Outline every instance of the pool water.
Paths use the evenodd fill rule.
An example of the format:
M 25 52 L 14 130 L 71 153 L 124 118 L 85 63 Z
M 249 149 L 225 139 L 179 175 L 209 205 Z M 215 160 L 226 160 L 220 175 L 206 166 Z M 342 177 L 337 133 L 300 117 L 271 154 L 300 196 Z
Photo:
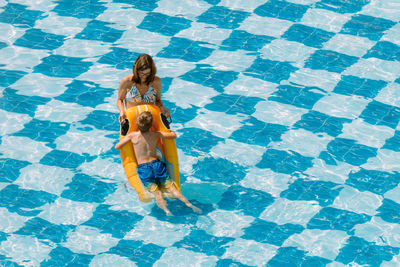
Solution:
M 400 266 L 400 23 L 400 5 L 398 1 L 338 0 L 203 0 L 191 1 L 147 0 L 39 0 L 0 0 L 0 185 L 0 266 Z M 172 114 L 172 129 L 176 131 L 183 195 L 204 210 L 202 215 L 197 215 L 177 200 L 167 201 L 174 217 L 169 218 L 153 203 L 141 203 L 122 170 L 119 152 L 114 149 L 119 129 L 116 104 L 118 84 L 121 78 L 130 73 L 134 61 L 140 53 L 152 54 L 162 81 L 162 98 Z

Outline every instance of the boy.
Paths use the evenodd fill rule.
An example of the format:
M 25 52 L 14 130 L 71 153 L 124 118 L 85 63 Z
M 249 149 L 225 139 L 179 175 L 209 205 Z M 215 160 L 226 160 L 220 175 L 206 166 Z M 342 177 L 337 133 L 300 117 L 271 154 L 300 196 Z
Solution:
M 173 216 L 173 214 L 168 210 L 166 202 L 163 197 L 162 189 L 165 189 L 183 202 L 195 212 L 200 213 L 203 211 L 190 203 L 177 189 L 169 177 L 164 163 L 159 160 L 156 151 L 156 145 L 159 138 L 174 139 L 178 136 L 173 132 L 159 132 L 149 131 L 153 123 L 153 118 L 151 112 L 142 112 L 137 118 L 137 124 L 140 131 L 132 132 L 127 135 L 120 141 L 116 144 L 115 148 L 120 149 L 129 142 L 132 142 L 138 164 L 137 168 L 137 172 L 144 186 L 154 195 L 157 205 L 166 212 L 166 215 Z

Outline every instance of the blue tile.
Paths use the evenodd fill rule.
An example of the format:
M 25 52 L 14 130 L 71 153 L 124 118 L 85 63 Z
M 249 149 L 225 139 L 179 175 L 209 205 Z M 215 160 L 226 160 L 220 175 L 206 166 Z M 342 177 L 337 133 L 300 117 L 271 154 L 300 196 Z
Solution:
M 133 66 L 136 59 L 140 54 L 135 52 L 132 52 L 127 49 L 116 47 L 110 47 L 111 51 L 110 52 L 105 54 L 100 58 L 98 62 L 104 64 L 112 65 L 113 66 L 117 69 L 125 70 L 126 69 L 131 69 Z
M 55 195 L 42 191 L 29 190 L 21 188 L 18 185 L 11 184 L 3 188 L 0 192 L 0 207 L 5 207 L 11 212 L 16 212 L 23 216 L 35 216 L 42 211 L 37 209 L 46 204 L 49 204 L 55 201 L 58 197 Z
M 383 147 L 381 148 L 387 149 L 394 150 L 392 151 L 400 152 L 400 131 L 395 131 L 395 132 L 394 136 L 386 140 L 386 141 Z
M 350 119 L 340 118 L 329 116 L 325 114 L 312 110 L 309 111 L 309 112 L 303 115 L 301 119 L 294 124 L 294 128 L 298 127 L 314 133 L 326 133 L 331 136 L 335 137 L 342 133 L 343 125 L 345 123 L 350 123 L 351 121 Z
M 194 156 L 207 155 L 213 147 L 224 139 L 219 137 L 214 136 L 211 132 L 198 128 L 184 128 L 179 130 L 180 135 L 176 142 L 178 148 L 188 152 L 190 155 Z
M 370 3 L 370 0 L 354 0 L 350 1 L 346 0 L 321 0 L 320 2 L 316 3 L 316 7 L 319 8 L 330 10 L 335 12 L 344 14 L 345 13 L 356 13 L 360 11 L 361 11 L 362 7 Z
M 0 42 L 0 49 L 2 49 L 8 46 L 8 44 L 3 42 Z
M 194 119 L 197 115 L 197 110 L 200 108 L 194 107 L 186 108 L 182 108 L 166 100 L 163 100 L 163 104 L 170 110 L 171 118 L 172 122 L 176 122 L 184 124 Z
M 395 223 L 399 224 L 400 222 L 400 204 L 396 202 L 389 199 L 384 199 L 381 206 L 376 210 L 379 212 L 376 216 L 380 217 L 384 220 L 391 223 Z
M 357 144 L 355 140 L 342 138 L 336 138 L 330 142 L 327 146 L 327 152 L 337 160 L 356 166 L 359 166 L 366 163 L 370 157 L 375 157 L 377 154 L 377 149 L 363 145 Z
M 216 5 L 220 3 L 221 0 L 203 0 L 206 2 L 212 5 Z
M 314 158 L 310 157 L 306 157 L 294 151 L 284 151 L 272 149 L 268 149 L 264 154 L 261 161 L 255 166 L 262 168 L 269 168 L 275 172 L 288 174 L 292 174 L 295 172 L 302 172 L 313 166 L 312 159 Z
M 293 266 L 306 267 L 310 266 L 314 267 L 325 266 L 332 261 L 321 257 L 313 256 L 307 256 L 308 252 L 300 250 L 294 247 L 282 247 L 278 249 L 278 250 L 275 256 L 268 262 L 266 266 L 271 267 L 282 267 L 286 266 L 288 267 Z
M 65 38 L 64 36 L 48 33 L 44 32 L 39 29 L 33 29 L 26 30 L 25 34 L 14 42 L 14 45 L 18 46 L 27 47 L 33 49 L 38 49 L 53 50 L 63 45 Z
M 22 267 L 25 265 L 20 265 L 15 262 L 11 261 L 7 259 L 6 258 L 6 257 L 0 254 L 0 264 L 1 266 L 10 267 Z
M 63 168 L 68 168 L 75 169 L 85 162 L 85 157 L 78 154 L 72 152 L 53 149 L 40 160 L 40 163 L 45 165 L 62 167 Z
M 400 61 L 400 46 L 397 45 L 387 41 L 383 41 L 376 43 L 375 46 L 370 49 L 367 54 L 362 57 L 366 58 L 372 58 L 372 57 L 390 61 Z
M 269 194 L 263 191 L 255 190 L 250 188 L 246 188 L 238 185 L 234 185 L 230 187 L 223 193 L 222 198 L 218 204 L 218 208 L 226 210 L 234 210 L 241 211 L 245 214 L 250 216 L 257 217 L 264 211 L 266 207 L 270 205 L 275 199 Z M 217 168 L 213 170 L 218 170 Z
M 211 103 L 206 105 L 204 108 L 210 110 L 219 112 L 223 112 L 227 114 L 231 114 L 235 115 L 239 113 L 240 114 L 252 115 L 256 111 L 255 107 L 257 103 L 264 100 L 260 98 L 256 97 L 249 97 L 240 95 L 224 94 L 223 93 L 211 98 Z
M 361 238 L 355 236 L 351 236 L 347 241 L 347 244 L 341 248 L 337 257 L 335 260 L 344 264 L 349 264 L 354 262 L 363 266 L 379 266 L 385 261 L 390 261 L 393 257 L 399 253 L 400 249 L 389 246 L 379 246 L 372 242 L 369 242 Z
M 235 80 L 236 80 L 239 73 L 232 71 L 228 71 L 216 70 L 207 65 L 197 65 L 196 68 L 190 71 L 179 77 L 184 80 L 210 87 L 219 92 L 223 92 L 224 87 L 225 87 Z
M 54 2 L 58 3 L 52 11 L 56 13 L 60 16 L 68 16 L 75 17 L 81 19 L 81 18 L 94 19 L 104 12 L 107 8 L 105 6 L 105 2 L 101 0 L 89 0 L 91 1 L 83 0 L 66 1 L 58 0 Z
M 16 180 L 19 176 L 20 174 L 20 170 L 31 164 L 32 163 L 26 162 L 28 161 L 23 161 L 7 158 L 0 158 L 0 182 L 5 183 L 11 183 Z
M 325 207 L 309 221 L 307 225 L 307 229 L 333 230 L 350 231 L 354 226 L 358 224 L 362 224 L 370 221 L 371 218 L 372 217 L 364 214 L 359 214 L 345 210 L 342 210 L 330 207 Z
M 253 63 L 252 66 L 247 69 L 243 74 L 253 77 L 261 79 L 267 81 L 279 84 L 282 80 L 287 80 L 290 76 L 290 74 L 299 69 L 286 62 L 274 61 L 258 57 Z
M 278 246 L 282 246 L 285 240 L 294 234 L 300 234 L 304 229 L 304 227 L 300 225 L 290 224 L 279 225 L 275 223 L 257 219 L 252 222 L 250 226 L 244 229 L 244 234 L 241 238 L 249 240 L 254 240 L 261 243 L 267 243 L 272 244 Z
M 90 67 L 94 63 L 82 61 L 84 60 L 84 58 L 70 57 L 63 56 L 59 55 L 51 55 L 42 59 L 42 63 L 34 67 L 34 72 L 43 74 L 51 77 L 74 78 L 88 71 Z
M 165 248 L 155 245 L 151 243 L 145 244 L 139 241 L 127 240 L 120 240 L 118 244 L 114 247 L 110 249 L 107 253 L 114 254 L 127 258 L 135 262 L 140 266 L 146 267 L 151 266 L 158 260 L 159 260 L 161 256 L 164 252 Z
M 203 46 L 208 43 L 203 42 L 193 41 L 189 39 L 184 38 L 172 37 L 169 43 L 169 46 L 165 48 L 156 55 L 157 57 L 172 58 L 176 58 L 191 62 L 197 62 L 209 57 L 214 50 L 210 48 Z
M 234 238 L 228 237 L 216 237 L 208 234 L 203 230 L 194 230 L 182 240 L 178 242 L 173 245 L 175 247 L 182 248 L 186 249 L 205 254 L 210 256 L 214 255 L 220 257 L 225 253 L 226 248 L 226 244 L 234 240 Z
M 370 16 L 361 14 L 356 14 L 344 25 L 340 33 L 349 34 L 357 36 L 365 37 L 373 41 L 377 41 L 383 36 L 384 32 L 394 26 L 396 23 L 390 20 Z
M 379 80 L 373 80 L 364 78 L 360 78 L 355 76 L 342 76 L 340 81 L 334 89 L 335 93 L 346 95 L 356 95 L 363 96 L 367 98 L 375 98 L 381 89 L 383 89 L 387 84 L 387 82 Z
M 123 33 L 124 32 L 107 26 L 111 24 L 102 21 L 96 20 L 91 20 L 87 25 L 83 31 L 75 36 L 76 39 L 94 40 L 106 42 L 113 43 L 120 39 Z
M 271 0 L 266 3 L 258 7 L 254 11 L 254 13 L 260 16 L 269 17 L 292 21 L 300 21 L 303 16 L 309 7 L 304 5 L 290 3 L 286 1 L 276 0 Z
M 173 17 L 160 13 L 153 12 L 149 12 L 140 25 L 137 26 L 137 28 L 146 30 L 168 36 L 173 36 L 179 32 L 190 27 L 191 21 L 182 17 Z
M 11 85 L 20 79 L 25 75 L 27 74 L 26 72 L 13 70 L 0 69 L 0 86 L 3 87 L 7 87 Z
M 100 85 L 90 81 L 73 80 L 73 82 L 65 86 L 68 88 L 60 95 L 54 98 L 61 101 L 80 104 L 81 105 L 95 108 L 97 105 L 105 103 L 105 98 L 109 97 L 113 95 L 115 89 L 109 88 L 104 88 L 100 86 Z
M 283 134 L 289 130 L 287 126 L 277 124 L 267 123 L 260 121 L 253 117 L 251 117 L 244 122 L 241 128 L 233 132 L 229 139 L 232 139 L 236 141 L 253 145 L 259 145 L 265 147 L 271 142 L 275 142 L 280 141 Z
M 30 138 L 36 141 L 45 142 L 51 143 L 55 141 L 55 139 L 65 134 L 69 130 L 70 126 L 69 124 L 65 123 L 46 121 L 36 119 L 32 119 L 29 123 L 25 124 L 22 130 L 13 134 L 13 135 L 18 136 L 25 136 Z
M 101 203 L 105 201 L 105 197 L 114 192 L 117 188 L 116 184 L 110 183 L 106 183 L 98 180 L 90 176 L 83 174 L 77 174 L 72 178 L 72 182 L 64 186 L 67 188 L 61 194 L 62 197 L 76 201 Z
M 98 129 L 103 130 L 110 131 L 114 131 L 119 129 L 120 125 L 118 122 L 118 114 L 109 112 L 108 111 L 98 110 L 94 110 L 94 111 L 87 115 L 85 119 L 80 122 L 84 124 L 92 125 Z
M 40 19 L 43 16 L 41 15 L 45 12 L 35 10 L 31 10 L 27 9 L 27 6 L 18 4 L 10 3 L 9 3 L 3 7 L 3 11 L 0 15 L 0 22 L 12 24 L 12 25 L 26 28 L 30 28 L 34 27 L 36 20 Z
M 14 233 L 20 235 L 25 235 L 34 236 L 38 238 L 38 239 L 49 240 L 56 243 L 65 242 L 67 238 L 67 234 L 70 230 L 75 228 L 75 226 L 69 225 L 62 225 L 64 224 L 59 225 L 51 223 L 45 220 L 38 217 L 35 217 L 26 222 L 24 226 Z
M 398 186 L 400 182 L 400 174 L 396 172 L 394 173 L 385 172 L 381 171 L 361 169 L 357 172 L 351 172 L 348 179 L 346 180 L 346 184 L 350 185 L 356 188 L 360 191 L 369 191 L 375 194 L 382 195 Z
M 64 267 L 80 267 L 89 266 L 90 263 L 95 256 L 96 255 L 90 255 L 77 253 L 73 253 L 70 249 L 60 246 L 57 246 L 56 248 L 52 250 L 49 254 L 49 258 L 45 259 L 44 261 L 40 263 L 40 266 L 47 267 L 55 266 Z
M 204 181 L 215 182 L 221 182 L 227 184 L 233 184 L 238 182 L 244 178 L 246 174 L 245 168 L 239 165 L 225 159 L 219 158 L 205 157 L 207 158 L 203 158 L 193 165 L 194 176 Z
M 123 238 L 128 232 L 134 228 L 136 223 L 142 219 L 143 219 L 143 216 L 131 212 L 125 211 L 115 211 L 110 209 L 110 206 L 106 205 L 99 205 L 90 219 L 81 225 L 85 225 L 95 227 L 101 230 L 102 233 L 107 233 L 111 234 L 114 238 Z
M 387 126 L 391 128 L 396 129 L 397 126 L 400 120 L 400 108 L 382 103 L 374 100 L 375 101 L 370 102 L 359 117 L 362 118 L 367 122 L 373 125 L 382 125 Z
M 287 190 L 281 192 L 280 197 L 283 197 L 293 201 L 298 200 L 304 200 L 309 201 L 313 200 L 318 202 L 320 206 L 327 206 L 332 204 L 340 192 L 343 187 L 338 187 L 338 184 L 332 182 L 320 181 L 308 181 L 301 179 L 297 179 L 291 184 Z
M 131 5 L 136 9 L 138 9 L 144 11 L 151 11 L 158 7 L 157 2 L 159 2 L 159 0 L 113 0 L 113 3 L 121 3 Z
M 333 51 L 325 50 L 318 50 L 313 54 L 312 54 L 305 64 L 305 67 L 308 68 L 320 70 L 326 70 L 332 72 L 340 73 L 358 61 L 358 58 Z
M 11 112 L 16 113 L 20 113 L 29 115 L 30 117 L 34 117 L 36 109 L 38 105 L 44 105 L 52 99 L 36 96 L 28 96 L 17 94 L 15 89 L 7 88 L 2 91 L 2 96 L 0 93 L 0 105 L 1 109 Z
M 213 6 L 205 12 L 198 17 L 198 22 L 201 22 L 216 25 L 218 28 L 233 29 L 237 28 L 241 25 L 239 24 L 251 14 L 244 11 L 232 10 L 222 6 Z
M 331 39 L 335 34 L 330 32 L 325 31 L 321 29 L 316 28 L 300 24 L 293 24 L 282 36 L 282 38 L 292 41 L 298 42 L 308 46 L 318 48 L 322 48 L 324 43 Z
M 281 85 L 277 87 L 278 90 L 273 93 L 268 99 L 269 100 L 276 101 L 281 103 L 288 104 L 302 108 L 311 109 L 314 105 L 317 102 L 325 95 L 325 91 L 317 87 L 309 87 L 298 85 Z
M 246 267 L 250 265 L 246 265 L 239 262 L 234 261 L 230 259 L 219 259 L 216 263 L 215 267 Z
M 240 49 L 250 51 L 257 51 L 276 38 L 264 35 L 254 35 L 242 30 L 233 30 L 228 39 L 225 39 L 222 43 L 221 50 L 225 50 L 234 51 Z
M 7 240 L 7 234 L 1 231 L 0 232 L 0 243 L 6 240 Z M 1 255 L 0 258 L 1 260 Z

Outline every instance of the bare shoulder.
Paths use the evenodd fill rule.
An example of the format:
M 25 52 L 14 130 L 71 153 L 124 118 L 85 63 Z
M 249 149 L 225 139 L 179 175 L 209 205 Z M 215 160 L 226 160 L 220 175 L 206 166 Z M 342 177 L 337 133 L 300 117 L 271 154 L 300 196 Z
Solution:
M 132 83 L 132 79 L 133 75 L 126 75 L 126 76 L 122 78 L 121 83 L 122 84 L 127 84 Z
M 156 89 L 160 89 L 161 87 L 161 79 L 157 76 L 155 76 L 154 81 L 153 80 L 152 84 Z

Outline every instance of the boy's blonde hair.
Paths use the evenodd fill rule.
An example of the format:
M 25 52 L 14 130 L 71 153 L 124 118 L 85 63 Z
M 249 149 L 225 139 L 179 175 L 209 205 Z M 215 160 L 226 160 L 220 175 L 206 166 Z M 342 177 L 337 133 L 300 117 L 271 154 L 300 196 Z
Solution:
M 148 130 L 152 127 L 153 119 L 152 115 L 150 112 L 146 111 L 140 114 L 137 119 L 137 123 L 138 127 L 141 132 L 145 132 L 150 131 Z

